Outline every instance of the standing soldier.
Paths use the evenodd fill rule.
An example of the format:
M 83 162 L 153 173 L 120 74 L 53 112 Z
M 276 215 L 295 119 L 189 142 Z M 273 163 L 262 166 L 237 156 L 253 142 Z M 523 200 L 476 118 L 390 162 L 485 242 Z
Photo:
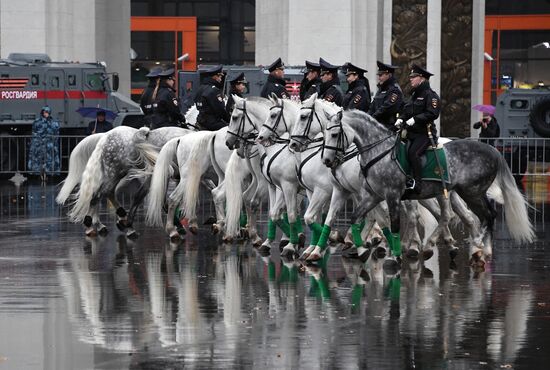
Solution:
M 264 98 L 269 98 L 272 92 L 279 98 L 291 99 L 286 89 L 286 82 L 284 79 L 284 65 L 280 57 L 268 67 L 269 75 L 267 81 L 262 90 L 260 96 Z
M 345 67 L 346 69 L 346 79 L 348 83 L 348 89 L 343 99 L 342 107 L 346 110 L 351 109 L 357 109 L 367 113 L 369 109 L 371 98 L 370 87 L 368 81 L 364 75 L 367 71 L 350 63 L 346 63 Z
M 195 101 L 199 114 L 197 119 L 197 123 L 201 130 L 216 131 L 228 125 L 230 117 L 225 108 L 223 91 L 224 74 L 222 70 L 222 65 L 218 65 L 202 72 L 200 77 L 204 76 L 201 82 L 202 84 L 199 88 L 195 97 Z
M 320 58 L 319 63 L 321 70 L 321 82 L 319 99 L 320 98 L 330 102 L 333 102 L 339 106 L 342 106 L 343 97 L 343 93 L 340 85 L 340 81 L 337 73 L 339 66 L 332 65 L 322 58 Z
M 175 88 L 174 69 L 171 68 L 158 73 L 159 81 L 153 92 L 152 100 L 153 102 L 153 113 L 151 117 L 151 129 L 157 129 L 155 128 L 174 126 L 178 127 L 185 123 L 185 119 L 179 108 L 179 103 L 175 93 Z
M 396 116 L 399 112 L 403 103 L 403 93 L 398 83 L 393 75 L 395 70 L 397 67 L 377 61 L 378 71 L 378 90 L 373 100 L 368 113 L 379 122 L 383 124 L 390 129 L 394 129 L 394 124 L 396 120 Z
M 153 93 L 159 82 L 158 74 L 163 70 L 159 67 L 154 67 L 156 68 L 151 69 L 149 73 L 145 76 L 148 78 L 148 84 L 141 96 L 140 101 L 140 106 L 143 112 L 144 116 L 145 126 L 150 127 L 152 122 L 151 116 L 153 113 L 153 104 L 152 97 Z
M 243 95 L 246 89 L 246 84 L 247 82 L 245 78 L 244 71 L 230 81 L 230 90 L 226 106 L 226 111 L 229 116 L 231 116 L 235 103 L 232 96 L 233 94 L 239 97 L 243 98 Z
M 407 126 L 407 136 L 411 143 L 408 152 L 408 156 L 413 172 L 414 179 L 407 179 L 407 187 L 417 193 L 421 193 L 421 173 L 422 167 L 420 157 L 426 150 L 430 144 L 430 140 L 428 134 L 428 130 L 431 130 L 435 142 L 437 133 L 434 121 L 439 117 L 440 111 L 440 98 L 431 88 L 428 80 L 433 74 L 418 66 L 413 64 L 409 78 L 412 88 L 412 96 L 410 101 L 406 103 L 403 111 L 402 118 L 397 119 L 395 126 L 400 127 L 404 121 Z
M 306 71 L 303 79 L 300 85 L 300 92 L 299 94 L 301 102 L 307 99 L 312 95 L 318 92 L 319 94 L 321 81 L 319 77 L 320 73 L 320 64 L 316 63 L 305 61 Z

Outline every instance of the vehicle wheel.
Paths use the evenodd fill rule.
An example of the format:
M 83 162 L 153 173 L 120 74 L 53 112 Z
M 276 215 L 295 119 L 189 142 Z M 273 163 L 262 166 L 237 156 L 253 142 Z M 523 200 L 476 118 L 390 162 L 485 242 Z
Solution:
M 531 110 L 529 117 L 529 121 L 537 134 L 543 137 L 550 137 L 550 96 L 543 98 L 536 103 Z

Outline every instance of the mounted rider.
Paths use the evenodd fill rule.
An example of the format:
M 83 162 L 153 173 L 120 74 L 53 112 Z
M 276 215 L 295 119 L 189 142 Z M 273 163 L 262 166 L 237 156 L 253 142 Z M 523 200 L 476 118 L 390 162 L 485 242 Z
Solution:
M 321 69 L 318 63 L 311 62 L 306 60 L 305 63 L 306 67 L 306 71 L 300 85 L 300 91 L 299 95 L 300 97 L 300 101 L 304 101 L 316 93 L 319 93 L 320 89 L 321 81 L 320 77 L 319 77 Z
M 225 106 L 223 92 L 224 74 L 222 65 L 218 65 L 206 70 L 200 71 L 201 80 L 201 84 L 195 96 L 195 103 L 199 112 L 197 119 L 197 124 L 201 130 L 216 131 L 228 125 L 230 118 Z
M 185 118 L 181 112 L 179 106 L 179 102 L 175 92 L 174 68 L 171 68 L 158 73 L 159 81 L 153 92 L 152 99 L 152 107 L 151 124 L 150 128 L 154 129 L 162 127 L 169 127 L 171 126 L 180 127 L 185 124 Z
M 235 103 L 232 95 L 235 95 L 243 99 L 243 95 L 246 90 L 246 85 L 247 81 L 243 72 L 238 75 L 229 81 L 230 85 L 230 91 L 228 95 L 228 98 L 225 109 L 229 116 L 231 116 Z
M 349 63 L 347 63 L 343 66 L 348 84 L 348 89 L 343 99 L 342 106 L 344 110 L 357 109 L 367 113 L 371 103 L 371 93 L 368 79 L 363 75 L 368 71 Z
M 286 89 L 286 82 L 284 78 L 284 65 L 280 57 L 268 67 L 269 75 L 266 83 L 262 89 L 260 96 L 264 98 L 269 98 L 273 92 L 278 98 L 291 99 Z
M 392 65 L 382 63 L 381 61 L 377 61 L 377 65 L 378 69 L 377 73 L 378 77 L 378 90 L 370 106 L 368 113 L 379 122 L 386 126 L 388 128 L 393 130 L 396 119 L 396 116 L 402 108 L 403 102 L 403 93 L 398 83 L 394 77 L 394 72 L 397 67 Z
M 396 121 L 395 126 L 400 128 L 405 122 L 407 131 L 407 137 L 411 143 L 408 152 L 408 158 L 412 168 L 414 179 L 407 179 L 407 188 L 412 190 L 417 193 L 421 193 L 421 174 L 422 168 L 421 161 L 421 157 L 430 145 L 430 141 L 428 130 L 431 130 L 435 142 L 437 143 L 437 134 L 434 121 L 439 117 L 440 111 L 440 99 L 437 93 L 432 90 L 429 83 L 429 79 L 433 74 L 413 63 L 409 77 L 412 88 L 412 96 L 410 101 L 406 103 L 402 112 L 401 117 Z
M 163 69 L 159 67 L 152 68 L 146 76 L 148 80 L 148 84 L 143 93 L 140 99 L 140 106 L 144 115 L 144 119 L 146 127 L 151 127 L 153 110 L 153 103 L 152 98 L 154 90 L 155 90 L 160 82 L 159 74 Z
M 340 81 L 338 77 L 338 70 L 341 66 L 333 65 L 322 58 L 319 59 L 319 64 L 321 68 L 321 80 L 322 82 L 320 88 L 319 98 L 331 102 L 333 102 L 339 106 L 342 106 L 343 98 L 343 92 L 340 85 Z

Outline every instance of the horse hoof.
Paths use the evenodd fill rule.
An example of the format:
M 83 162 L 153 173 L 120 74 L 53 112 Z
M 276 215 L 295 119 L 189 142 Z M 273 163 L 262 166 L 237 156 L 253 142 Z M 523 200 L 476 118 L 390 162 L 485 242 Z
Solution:
M 214 235 L 218 234 L 220 230 L 220 227 L 216 224 L 212 224 L 211 229 L 211 233 Z
M 457 247 L 454 247 L 450 248 L 449 253 L 449 257 L 450 255 L 451 260 L 453 260 L 457 257 L 459 249 Z
M 370 281 L 370 276 L 366 270 L 365 269 L 361 269 L 360 275 L 358 276 L 366 282 Z
M 244 227 L 240 229 L 240 237 L 245 240 L 250 239 L 250 237 L 249 230 L 245 227 Z
M 108 234 L 108 230 L 106 226 L 103 226 L 99 228 L 97 232 L 99 235 L 104 236 Z
M 471 255 L 471 260 L 476 261 L 480 261 L 483 256 L 483 252 L 480 250 L 479 250 L 475 252 Z
M 134 229 L 129 230 L 126 234 L 126 238 L 127 237 L 131 239 L 137 239 L 139 235 Z
M 198 227 L 196 226 L 190 226 L 189 229 L 190 232 L 195 235 L 198 233 Z
M 261 244 L 258 248 L 258 252 L 262 253 L 266 254 L 264 253 L 269 253 L 270 251 L 270 246 L 266 244 Z
M 423 250 L 422 253 L 423 259 L 426 260 L 430 259 L 434 254 L 433 250 L 431 249 L 426 249 L 428 250 Z
M 97 235 L 97 231 L 93 228 L 90 229 L 85 231 L 85 235 L 89 237 L 96 237 Z
M 429 278 L 433 278 L 434 276 L 433 272 L 428 268 L 424 267 L 422 270 L 422 277 Z
M 311 253 L 306 259 L 307 262 L 316 262 L 322 259 L 322 257 L 319 253 L 313 252 L 315 253 Z
M 362 254 L 358 254 L 358 257 L 361 262 L 365 263 L 368 259 L 370 255 L 369 250 L 365 250 Z
M 415 249 L 408 249 L 405 254 L 405 256 L 409 259 L 414 259 L 414 260 L 418 259 L 419 255 L 419 251 Z
M 358 256 L 357 249 L 355 248 L 347 247 L 349 248 L 342 249 L 342 257 L 345 258 L 350 258 L 354 259 L 359 257 Z
M 262 243 L 262 239 L 258 236 L 257 235 L 255 239 L 252 243 L 253 247 L 259 247 Z
M 299 249 L 304 248 L 305 244 L 306 238 L 304 233 L 300 233 L 299 235 L 298 246 Z
M 289 244 L 290 241 L 288 239 L 284 239 L 279 242 L 279 247 L 281 251 L 282 251 L 282 250 L 285 246 Z
M 382 241 L 382 239 L 377 237 L 375 237 L 371 239 L 370 244 L 371 247 L 375 247 L 379 245 Z
M 383 266 L 383 270 L 388 274 L 392 275 L 396 274 L 399 270 L 400 269 L 400 265 L 397 260 L 391 259 L 387 259 L 386 261 L 385 259 Z
M 376 248 L 374 252 L 374 256 L 379 259 L 381 259 L 385 257 L 386 256 L 386 252 L 385 248 L 379 246 L 379 247 Z
M 283 258 L 289 259 L 290 260 L 294 258 L 294 254 L 296 253 L 294 249 L 292 248 L 284 248 L 280 255 Z
M 169 237 L 171 241 L 176 241 L 180 239 L 181 238 L 179 233 L 176 230 L 172 231 L 169 235 Z
M 126 230 L 127 226 L 126 224 L 126 220 L 118 220 L 116 223 L 117 228 L 122 232 Z

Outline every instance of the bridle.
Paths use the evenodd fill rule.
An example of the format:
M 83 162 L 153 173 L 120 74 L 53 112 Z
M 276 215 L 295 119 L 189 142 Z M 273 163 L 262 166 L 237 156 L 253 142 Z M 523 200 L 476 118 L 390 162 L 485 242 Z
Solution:
M 311 110 L 306 125 L 302 134 L 300 135 L 291 135 L 290 137 L 301 145 L 305 147 L 316 140 L 309 138 L 309 134 L 311 130 L 313 119 L 315 116 L 322 132 L 322 127 L 321 122 L 317 113 L 315 109 L 315 103 L 310 107 L 301 107 L 301 110 L 307 110 L 305 109 Z
M 289 130 L 288 125 L 284 116 L 284 103 L 280 105 L 275 105 L 270 108 L 270 111 L 276 108 L 280 108 L 280 110 L 273 126 L 268 126 L 270 125 L 264 124 L 263 127 L 264 127 L 271 131 L 275 137 L 275 138 L 271 140 L 277 143 L 288 143 L 289 141 L 288 139 L 284 139 L 277 133 L 277 129 L 281 123 L 281 122 L 284 124 L 285 130 L 284 132 L 289 132 Z
M 243 107 L 241 108 L 235 106 L 234 110 L 235 109 L 239 110 L 243 112 L 239 122 L 239 125 L 236 132 L 233 132 L 228 129 L 228 133 L 236 137 L 241 142 L 244 144 L 251 144 L 249 145 L 255 144 L 254 141 L 257 136 L 259 131 L 257 127 L 251 119 L 247 111 L 246 106 L 246 100 L 243 100 Z M 245 126 L 247 120 L 253 128 L 252 132 L 251 130 L 245 137 Z

